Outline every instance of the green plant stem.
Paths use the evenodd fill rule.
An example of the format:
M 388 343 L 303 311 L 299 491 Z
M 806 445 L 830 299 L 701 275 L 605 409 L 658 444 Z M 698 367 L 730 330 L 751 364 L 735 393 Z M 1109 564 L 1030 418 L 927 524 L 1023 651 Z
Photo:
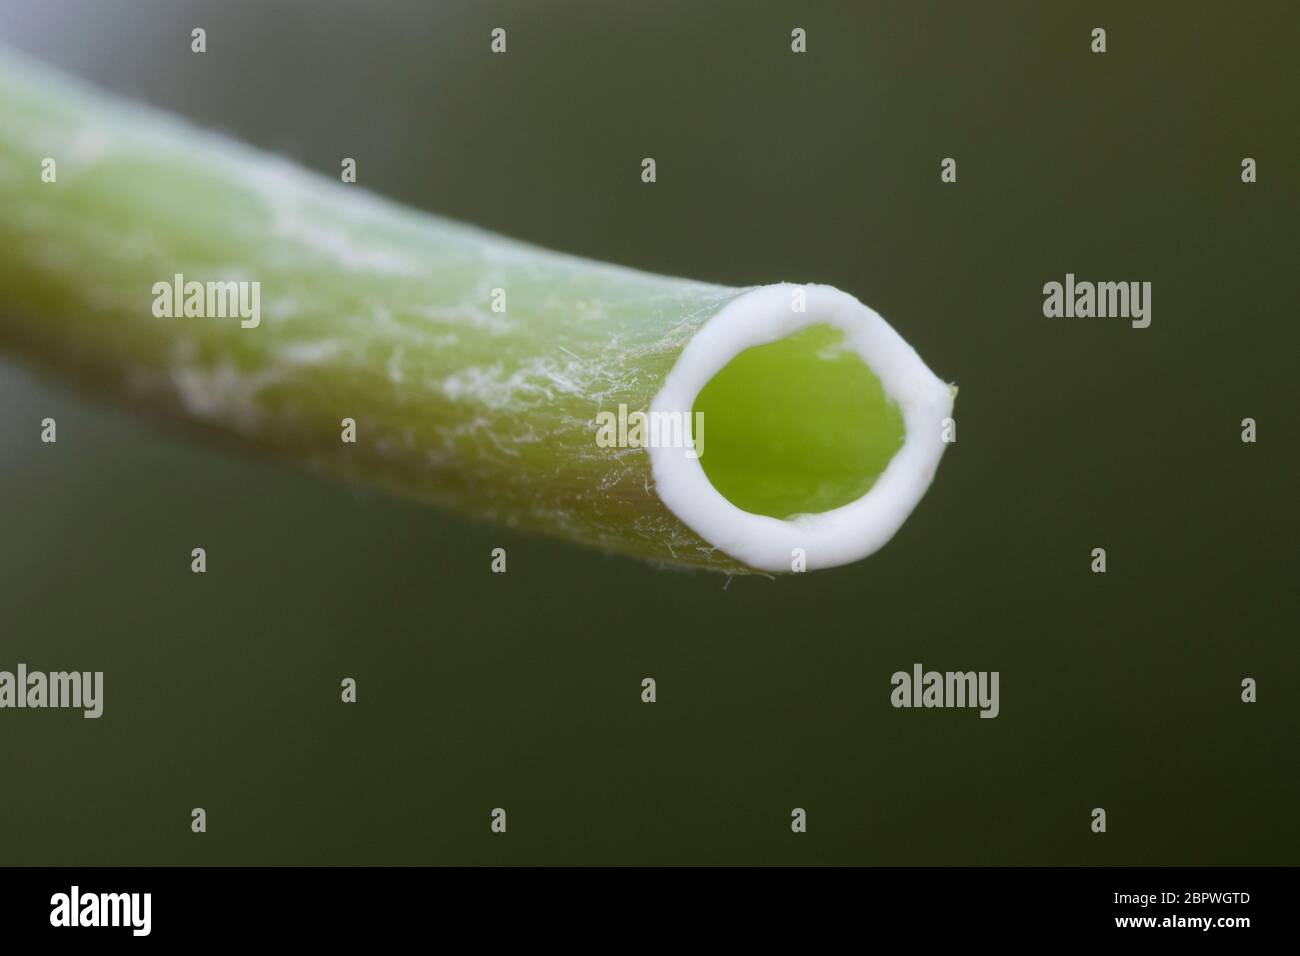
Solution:
M 734 572 L 749 568 L 691 531 L 657 496 L 646 450 L 598 447 L 594 421 L 601 410 L 647 410 L 682 349 L 712 316 L 747 290 L 651 275 L 543 250 L 397 205 L 147 109 L 109 97 L 14 54 L 0 52 L 0 346 L 89 389 L 230 436 L 268 456 L 473 515 L 654 561 Z M 260 323 L 245 329 L 238 318 L 158 317 L 154 284 L 187 281 L 260 283 Z M 356 422 L 356 443 L 342 442 L 342 421 Z M 55 161 L 56 181 L 42 181 L 44 160 Z

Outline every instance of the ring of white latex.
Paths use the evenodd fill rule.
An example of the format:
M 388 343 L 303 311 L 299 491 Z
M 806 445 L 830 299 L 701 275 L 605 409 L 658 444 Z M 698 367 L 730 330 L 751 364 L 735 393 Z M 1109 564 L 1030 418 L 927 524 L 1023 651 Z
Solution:
M 872 486 L 861 498 L 829 511 L 782 519 L 741 510 L 715 489 L 698 460 L 681 447 L 651 447 L 649 451 L 657 493 L 668 508 L 704 540 L 752 568 L 772 572 L 791 572 L 800 548 L 808 571 L 853 562 L 876 551 L 893 537 L 928 489 L 946 445 L 943 426 L 952 412 L 953 388 L 934 375 L 913 349 L 877 313 L 842 291 L 823 285 L 798 286 L 784 283 L 759 287 L 736 298 L 705 323 L 685 347 L 652 404 L 651 413 L 677 413 L 689 417 L 700 390 L 741 351 L 788 337 L 803 328 L 824 323 L 844 331 L 844 345 L 857 353 L 881 382 L 885 395 L 899 407 L 905 427 L 904 443 Z M 795 311 L 796 289 L 805 293 L 805 311 Z

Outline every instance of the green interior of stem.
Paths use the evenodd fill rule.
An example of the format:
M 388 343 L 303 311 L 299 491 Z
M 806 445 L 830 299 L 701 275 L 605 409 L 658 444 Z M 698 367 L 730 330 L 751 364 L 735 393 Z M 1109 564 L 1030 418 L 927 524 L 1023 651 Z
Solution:
M 745 511 L 781 518 L 828 511 L 854 501 L 869 490 L 905 441 L 905 426 L 899 409 L 885 394 L 880 381 L 856 352 L 844 346 L 842 331 L 820 323 L 776 342 L 750 348 L 735 357 L 699 391 L 693 411 L 703 415 L 704 439 L 700 463 L 713 486 L 732 503 Z

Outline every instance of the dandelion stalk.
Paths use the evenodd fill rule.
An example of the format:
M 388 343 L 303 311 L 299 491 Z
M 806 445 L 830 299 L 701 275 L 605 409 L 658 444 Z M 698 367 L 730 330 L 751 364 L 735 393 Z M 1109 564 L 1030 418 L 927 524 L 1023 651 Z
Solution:
M 547 251 L 394 204 L 145 108 L 116 100 L 6 51 L 0 54 L 0 347 L 91 390 L 238 440 L 262 454 L 472 515 L 657 562 L 729 571 L 790 571 L 793 551 L 803 549 L 809 570 L 854 561 L 885 544 L 924 494 L 942 453 L 941 422 L 951 413 L 951 392 L 881 318 L 850 296 L 824 286 L 777 285 L 740 289 L 647 274 Z M 600 416 L 620 409 L 705 418 L 701 447 L 607 447 L 598 440 Z M 251 318 L 158 314 L 158 288 L 186 281 L 258 284 L 259 314 Z M 344 441 L 344 419 L 355 421 L 355 442 Z

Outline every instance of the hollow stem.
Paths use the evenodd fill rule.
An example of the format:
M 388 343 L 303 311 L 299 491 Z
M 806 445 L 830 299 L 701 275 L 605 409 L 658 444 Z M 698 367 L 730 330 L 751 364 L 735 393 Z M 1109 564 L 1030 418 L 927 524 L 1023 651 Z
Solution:
M 940 453 L 939 423 L 952 407 L 949 391 L 880 318 L 850 297 L 821 286 L 738 289 L 644 273 L 552 252 L 408 209 L 142 107 L 115 100 L 9 52 L 0 52 L 0 346 L 83 387 L 238 440 L 262 454 L 472 515 L 657 562 L 730 571 L 790 571 L 790 541 L 807 543 L 809 569 L 852 561 L 884 544 L 928 486 Z M 704 433 L 708 475 L 688 448 L 622 447 L 602 441 L 601 421 L 620 410 L 705 414 L 718 430 Z M 737 525 L 698 516 L 720 504 L 759 522 Z M 752 391 L 759 382 L 776 383 L 788 406 Z M 806 290 L 808 312 L 791 311 L 795 289 Z M 745 350 L 795 334 L 776 351 Z M 864 527 L 860 505 L 875 500 L 879 507 Z M 829 538 L 815 519 L 842 529 Z M 696 479 L 713 492 L 703 505 Z

